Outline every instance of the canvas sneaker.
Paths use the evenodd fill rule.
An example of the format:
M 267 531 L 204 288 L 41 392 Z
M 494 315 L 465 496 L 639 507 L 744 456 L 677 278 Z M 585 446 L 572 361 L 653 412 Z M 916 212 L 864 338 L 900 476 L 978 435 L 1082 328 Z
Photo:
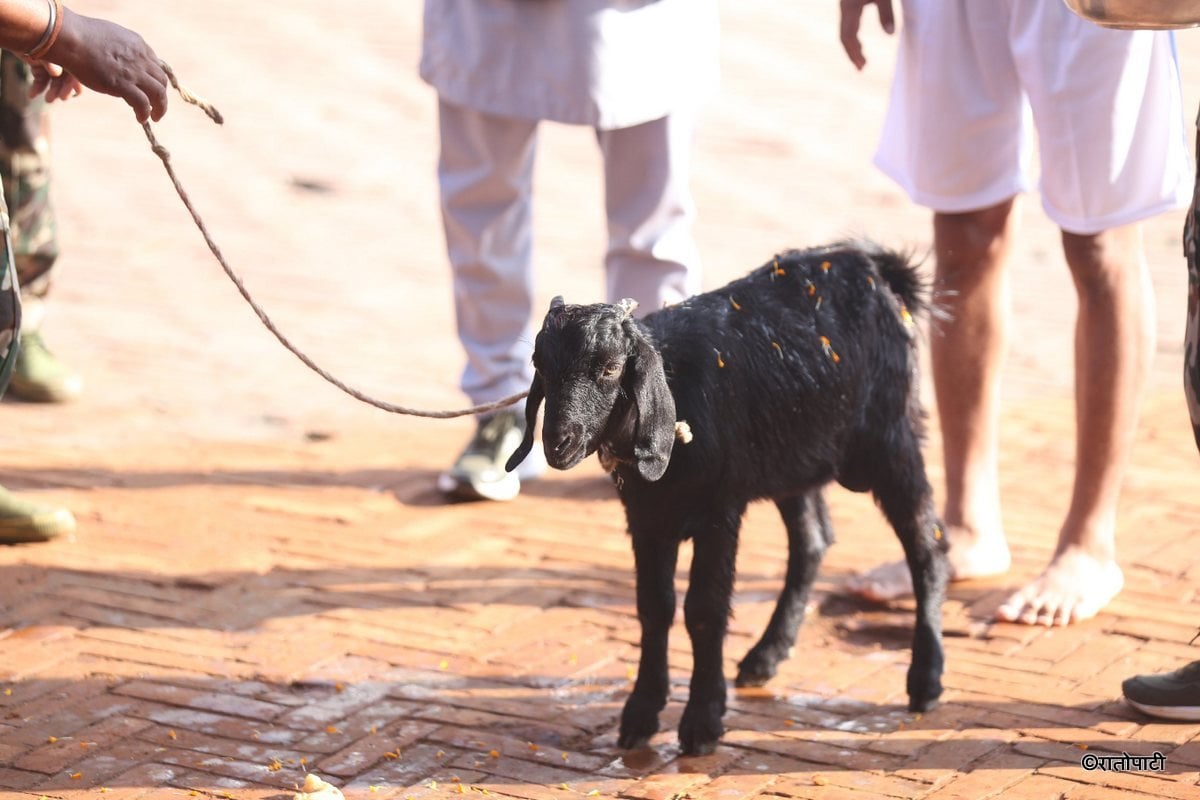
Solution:
M 1151 716 L 1182 721 L 1200 721 L 1200 660 L 1190 663 L 1173 672 L 1135 676 L 1124 681 L 1122 687 L 1126 701 L 1135 708 Z
M 475 435 L 450 469 L 439 476 L 437 486 L 442 493 L 457 499 L 506 501 L 515 498 L 519 492 L 522 480 L 533 480 L 545 473 L 546 464 L 542 448 L 535 445 L 520 466 L 511 473 L 505 471 L 505 463 L 523 439 L 526 425 L 523 415 L 509 410 L 496 413 L 478 420 Z

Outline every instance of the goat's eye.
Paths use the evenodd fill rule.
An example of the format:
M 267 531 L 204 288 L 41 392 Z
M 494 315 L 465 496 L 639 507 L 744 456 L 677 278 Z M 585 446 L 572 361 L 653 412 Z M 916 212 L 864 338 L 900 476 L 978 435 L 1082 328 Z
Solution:
M 602 376 L 608 378 L 613 378 L 618 376 L 622 370 L 622 364 L 618 362 L 613 362 L 605 365 L 602 369 Z

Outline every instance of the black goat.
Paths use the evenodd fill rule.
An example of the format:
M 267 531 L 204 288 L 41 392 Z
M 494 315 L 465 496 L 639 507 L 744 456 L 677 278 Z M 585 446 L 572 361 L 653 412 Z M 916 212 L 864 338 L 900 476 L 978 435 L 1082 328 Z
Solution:
M 741 518 L 749 501 L 768 497 L 776 503 L 787 529 L 789 554 L 785 585 L 764 635 L 739 664 L 737 686 L 762 685 L 792 647 L 822 555 L 834 538 L 821 487 L 834 480 L 855 491 L 870 491 L 901 540 L 916 590 L 917 614 L 907 686 L 911 711 L 932 708 L 942 692 L 941 608 L 949 569 L 920 449 L 923 416 L 917 398 L 915 334 L 910 314 L 923 308 L 921 281 L 906 258 L 868 242 L 843 242 L 828 247 L 784 253 L 740 280 L 635 321 L 631 304 L 566 305 L 555 297 L 536 340 L 525 440 L 507 463 L 510 471 L 530 452 L 539 404 L 544 400 L 543 444 L 549 465 L 566 470 L 596 451 L 612 473 L 627 515 L 636 563 L 638 615 L 642 626 L 640 671 L 621 718 L 619 746 L 642 747 L 658 729 L 658 716 L 668 697 L 668 633 L 675 611 L 674 577 L 680 541 L 691 537 L 695 550 L 684 609 L 695 656 L 689 695 L 678 736 L 685 754 L 710 753 L 721 736 L 726 697 L 723 656 Z M 676 445 L 677 420 L 694 434 L 694 440 Z

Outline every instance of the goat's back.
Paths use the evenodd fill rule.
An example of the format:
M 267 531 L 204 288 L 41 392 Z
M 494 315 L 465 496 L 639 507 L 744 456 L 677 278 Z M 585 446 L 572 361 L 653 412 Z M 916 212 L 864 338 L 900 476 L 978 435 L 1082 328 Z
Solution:
M 842 242 L 826 247 L 784 252 L 743 278 L 647 316 L 644 321 L 661 350 L 678 417 L 690 424 L 695 438 L 689 445 L 676 444 L 668 474 L 694 485 L 699 475 L 709 478 L 715 487 L 751 498 L 782 495 L 838 478 L 850 452 L 892 424 L 918 424 L 914 380 L 916 360 L 912 314 L 924 308 L 923 283 L 909 258 L 869 242 Z

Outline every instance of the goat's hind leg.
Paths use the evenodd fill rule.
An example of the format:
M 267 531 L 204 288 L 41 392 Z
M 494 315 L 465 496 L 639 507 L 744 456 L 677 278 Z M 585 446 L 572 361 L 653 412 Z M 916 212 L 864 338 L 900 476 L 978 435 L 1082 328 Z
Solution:
M 891 448 L 886 457 L 878 460 L 873 487 L 875 498 L 900 538 L 911 574 L 917 606 L 917 615 L 912 648 L 912 661 L 906 678 L 910 711 L 924 711 L 934 707 L 943 691 L 941 677 L 944 667 L 944 652 L 942 642 L 942 610 L 949 573 L 946 551 L 948 546 L 935 511 L 917 436 L 906 424 L 903 430 L 886 440 L 899 445 Z
M 804 618 L 810 591 L 827 548 L 833 543 L 833 530 L 822 490 L 815 489 L 804 494 L 777 500 L 776 504 L 786 526 L 789 548 L 788 562 L 785 583 L 772 616 L 761 638 L 750 650 L 740 663 L 736 681 L 738 687 L 762 686 L 775 675 L 779 663 L 789 656 L 797 637 L 798 629 Z
M 641 649 L 638 673 L 634 688 L 624 706 L 619 729 L 618 746 L 625 749 L 633 749 L 645 746 L 658 729 L 660 712 L 665 705 L 669 694 L 668 649 L 668 634 L 675 614 L 676 600 L 674 580 L 678 555 L 678 542 L 654 533 L 641 532 L 631 526 L 636 569 L 636 601 L 641 630 Z

